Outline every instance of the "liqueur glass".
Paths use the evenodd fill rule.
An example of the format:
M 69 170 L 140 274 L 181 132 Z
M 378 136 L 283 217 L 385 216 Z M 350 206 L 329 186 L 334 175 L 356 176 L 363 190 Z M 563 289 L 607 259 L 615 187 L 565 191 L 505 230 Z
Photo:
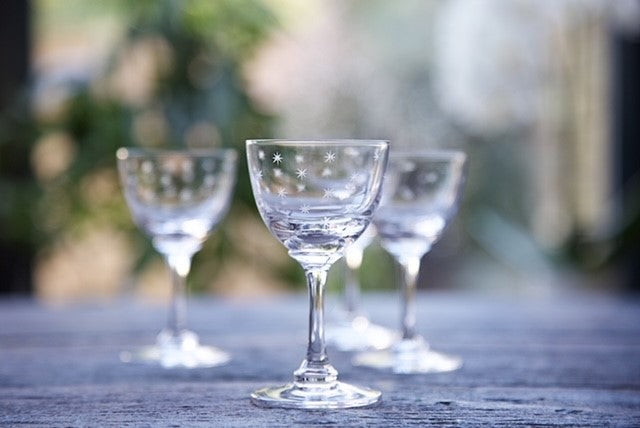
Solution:
M 460 368 L 463 362 L 459 357 L 447 355 L 433 351 L 422 337 L 416 333 L 416 306 L 415 302 L 416 284 L 421 259 L 439 239 L 451 218 L 455 215 L 465 180 L 465 169 L 466 155 L 459 151 L 432 151 L 426 152 L 391 153 L 385 179 L 383 197 L 379 208 L 374 217 L 374 222 L 383 246 L 394 258 L 399 268 L 402 308 L 401 317 L 402 337 L 389 350 L 364 352 L 356 355 L 353 359 L 354 365 L 390 370 L 396 373 L 426 373 L 451 371 Z
M 188 368 L 217 366 L 229 362 L 230 356 L 217 348 L 200 345 L 197 335 L 186 328 L 186 278 L 190 270 L 192 256 L 200 250 L 210 231 L 218 225 L 228 210 L 235 182 L 237 154 L 233 149 L 160 150 L 132 148 L 120 148 L 117 152 L 118 167 L 125 197 L 134 221 L 142 231 L 151 238 L 153 247 L 162 255 L 171 272 L 172 290 L 167 326 L 158 335 L 155 345 L 133 352 L 125 351 L 119 356 L 123 362 L 144 362 L 157 363 L 166 368 L 181 367 Z
M 331 322 L 327 323 L 326 330 L 327 343 L 341 351 L 359 351 L 371 349 L 381 350 L 390 347 L 397 338 L 396 333 L 389 329 L 372 323 L 360 308 L 360 293 L 361 289 L 358 274 L 363 258 L 364 251 L 371 243 L 376 236 L 375 227 L 371 224 L 357 240 L 346 248 L 344 253 L 346 265 L 344 287 L 344 309 L 335 314 Z
M 258 406 L 313 409 L 360 407 L 379 402 L 381 392 L 341 382 L 326 353 L 324 329 L 324 291 L 328 270 L 343 254 L 343 250 L 360 236 L 368 226 L 379 201 L 382 182 L 387 160 L 388 146 L 387 141 L 343 140 L 295 141 L 290 140 L 248 140 L 247 145 L 247 158 L 252 187 L 258 209 L 266 225 L 273 234 L 288 250 L 289 255 L 303 266 L 308 284 L 310 305 L 307 355 L 293 375 L 293 382 L 280 386 L 264 388 L 251 393 L 252 402 Z

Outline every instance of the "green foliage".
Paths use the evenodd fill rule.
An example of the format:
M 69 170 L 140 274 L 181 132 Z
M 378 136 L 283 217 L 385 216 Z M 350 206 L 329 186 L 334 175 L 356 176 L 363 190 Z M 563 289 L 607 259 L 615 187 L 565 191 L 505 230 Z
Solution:
M 0 198 L 0 243 L 9 246 L 18 244 L 32 249 L 38 241 L 38 235 L 33 226 L 36 220 L 33 215 L 32 207 L 34 201 L 38 200 L 41 195 L 41 190 L 30 171 L 30 152 L 33 142 L 37 137 L 39 133 L 31 121 L 29 109 L 23 96 L 12 105 L 7 108 L 0 117 Z
M 118 147 L 130 145 L 175 147 L 213 145 L 237 148 L 240 152 L 237 185 L 230 216 L 257 216 L 244 159 L 244 139 L 271 136 L 272 119 L 255 108 L 247 92 L 241 68 L 244 63 L 277 25 L 276 19 L 264 4 L 257 0 L 218 0 L 157 1 L 144 0 L 134 3 L 128 11 L 129 30 L 111 58 L 103 74 L 81 84 L 67 85 L 68 96 L 53 117 L 43 117 L 30 113 L 27 102 L 8 110 L 13 114 L 0 116 L 0 193 L 4 200 L 0 207 L 2 239 L 28 245 L 34 249 L 46 247 L 67 233 L 82 233 L 84 228 L 103 222 L 128 231 L 141 248 L 139 267 L 154 255 L 148 242 L 134 226 L 121 195 L 116 173 L 115 152 Z M 36 178 L 31 160 L 36 147 L 43 138 L 59 134 L 70 142 L 73 158 L 63 172 L 45 180 Z M 208 262 L 196 264 L 195 278 L 211 277 L 217 273 L 224 259 L 238 255 L 238 245 L 232 241 L 222 225 L 198 257 Z M 138 79 L 134 86 L 148 86 L 148 90 L 136 98 L 128 90 L 117 90 L 118 80 Z M 296 276 L 297 271 L 292 263 L 283 267 L 279 273 L 282 278 Z M 133 60 L 133 74 L 122 77 L 120 70 Z M 150 58 L 150 66 L 139 68 L 140 54 Z
M 362 266 L 359 273 L 360 280 L 363 290 L 395 290 L 397 286 L 395 275 L 395 268 L 393 258 L 378 244 L 373 244 L 366 249 L 364 256 Z

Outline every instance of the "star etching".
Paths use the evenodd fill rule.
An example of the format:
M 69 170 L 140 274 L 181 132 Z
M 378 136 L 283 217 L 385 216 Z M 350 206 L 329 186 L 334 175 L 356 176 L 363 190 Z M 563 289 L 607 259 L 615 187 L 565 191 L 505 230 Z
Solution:
M 296 175 L 299 179 L 303 180 L 302 179 L 306 178 L 307 174 L 307 169 L 298 168 L 296 171 Z
M 265 155 L 264 152 L 265 151 L 259 150 L 258 155 L 258 156 L 260 160 L 264 160 Z
M 324 217 L 322 220 L 322 225 L 324 229 L 328 229 L 330 226 L 330 220 L 332 220 L 328 217 Z
M 327 198 L 331 197 L 333 192 L 332 191 L 331 189 L 324 189 L 324 193 L 323 198 Z
M 277 177 L 281 177 L 282 175 L 282 170 L 278 168 L 275 168 L 273 171 L 274 176 Z
M 302 213 L 307 214 L 310 212 L 310 206 L 308 204 L 304 204 L 303 206 L 302 204 L 301 211 Z
M 283 159 L 281 154 L 279 152 L 275 152 L 272 158 L 273 163 L 275 163 L 279 166 Z
M 286 188 L 282 187 L 278 190 L 277 195 L 277 196 L 281 198 L 285 198 L 287 194 Z
M 377 149 L 374 153 L 373 158 L 376 161 L 378 161 L 380 156 L 380 154 L 378 150 Z
M 324 160 L 325 163 L 332 163 L 335 159 L 335 153 L 331 151 L 329 151 L 325 153 Z
M 324 168 L 321 173 L 322 177 L 332 176 L 331 175 L 332 173 L 330 169 L 328 168 Z
M 256 175 L 256 178 L 260 180 L 261 179 L 263 178 L 263 174 L 262 170 L 258 170 L 255 175 Z
M 300 163 L 304 161 L 304 156 L 299 154 L 297 155 L 295 155 L 295 159 L 296 163 Z

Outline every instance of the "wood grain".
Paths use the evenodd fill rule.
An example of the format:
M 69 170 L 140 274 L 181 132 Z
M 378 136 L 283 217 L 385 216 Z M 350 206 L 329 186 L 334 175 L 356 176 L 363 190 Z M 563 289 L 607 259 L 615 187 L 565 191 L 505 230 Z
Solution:
M 127 299 L 106 304 L 47 307 L 31 301 L 0 301 L 0 426 L 288 426 L 301 424 L 329 426 L 405 426 L 424 425 L 459 426 L 640 426 L 640 300 L 576 294 L 538 301 L 462 294 L 429 293 L 419 296 L 419 329 L 436 349 L 461 355 L 465 361 L 463 369 L 449 374 L 400 376 L 351 367 L 348 354 L 331 352 L 331 358 L 344 380 L 382 389 L 384 402 L 373 408 L 332 411 L 265 410 L 250 405 L 248 393 L 265 385 L 287 382 L 303 356 L 305 343 L 306 297 L 301 295 L 245 302 L 204 299 L 190 302 L 190 326 L 200 334 L 202 341 L 231 351 L 234 361 L 225 367 L 191 370 L 165 370 L 149 366 L 120 364 L 117 352 L 150 343 L 164 322 L 164 309 Z M 398 317 L 397 298 L 387 294 L 365 295 L 365 306 L 374 320 L 393 327 Z

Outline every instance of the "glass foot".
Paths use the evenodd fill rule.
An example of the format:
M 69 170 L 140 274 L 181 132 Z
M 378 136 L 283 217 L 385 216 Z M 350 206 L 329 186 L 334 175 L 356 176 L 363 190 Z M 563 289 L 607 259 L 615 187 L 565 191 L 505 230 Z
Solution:
M 344 383 L 337 380 L 338 372 L 328 361 L 314 362 L 304 360 L 298 370 L 294 371 L 294 382 L 281 386 L 264 388 L 251 393 L 251 401 L 256 405 L 262 407 L 296 408 L 301 409 L 331 409 L 361 407 L 377 403 L 381 397 L 381 392 L 367 388 Z
M 421 336 L 411 339 L 404 339 L 394 344 L 390 349 L 382 351 L 373 351 L 360 353 L 353 358 L 352 363 L 357 366 L 362 366 L 385 370 L 390 370 L 395 373 L 403 374 L 426 373 L 436 373 L 452 371 L 459 369 L 462 365 L 462 359 L 456 356 L 452 356 L 432 351 Z
M 230 361 L 230 354 L 213 347 L 200 345 L 196 334 L 189 331 L 182 331 L 179 335 L 175 335 L 164 329 L 158 336 L 156 345 L 147 347 L 134 351 L 124 351 L 120 353 L 120 361 L 127 363 L 142 363 L 157 364 L 165 368 L 196 368 L 213 367 L 225 364 Z
M 392 344 L 398 340 L 398 334 L 390 329 L 371 323 L 365 316 L 359 315 L 339 321 L 328 323 L 325 328 L 326 341 L 330 345 L 341 351 L 352 352 L 350 351 L 380 350 L 389 348 Z
M 262 407 L 294 408 L 305 409 L 331 409 L 361 407 L 378 403 L 381 397 L 381 392 L 367 388 L 357 386 L 337 381 L 328 386 L 314 387 L 307 387 L 301 386 L 296 383 L 291 383 L 278 387 L 264 388 L 251 393 L 251 401 L 256 405 Z

